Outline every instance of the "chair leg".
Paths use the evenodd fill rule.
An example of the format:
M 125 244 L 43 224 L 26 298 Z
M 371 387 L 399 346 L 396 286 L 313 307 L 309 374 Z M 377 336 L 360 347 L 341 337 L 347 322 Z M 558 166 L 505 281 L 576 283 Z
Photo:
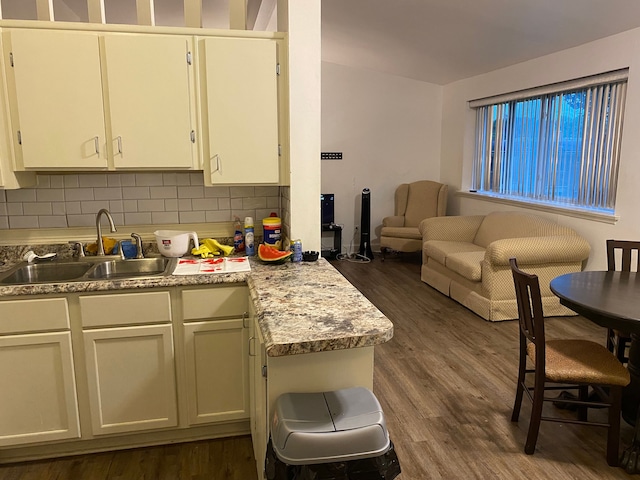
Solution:
M 612 328 L 608 328 L 607 330 L 606 347 L 610 352 L 615 353 L 615 344 L 613 338 L 615 337 L 615 333 L 613 329 Z
M 533 401 L 530 420 L 527 437 L 524 450 L 526 454 L 530 455 L 534 453 L 540 426 L 544 399 L 544 389 L 545 383 L 544 375 L 537 372 L 535 377 L 533 397 Z
M 609 396 L 611 405 L 608 411 L 608 421 L 609 425 L 607 439 L 607 451 L 606 456 L 608 465 L 613 466 L 618 466 L 619 462 L 620 421 L 621 407 L 622 387 L 618 386 L 611 386 L 609 390 Z
M 615 354 L 617 358 L 622 364 L 628 364 L 628 359 L 626 355 L 627 339 L 619 336 L 617 338 L 616 349 Z
M 578 414 L 578 419 L 581 421 L 587 421 L 588 417 L 588 407 L 585 405 L 579 405 L 577 410 Z M 586 386 L 579 386 L 579 401 L 588 401 L 589 395 L 588 388 L 590 387 Z
M 385 255 L 387 251 L 387 247 L 382 247 L 380 248 L 381 256 L 381 261 L 385 262 L 384 261 L 385 259 Z
M 522 357 L 523 353 L 521 351 L 519 365 L 516 392 L 512 413 L 511 420 L 513 422 L 518 422 L 520 413 L 523 396 L 524 388 L 526 365 L 526 360 Z

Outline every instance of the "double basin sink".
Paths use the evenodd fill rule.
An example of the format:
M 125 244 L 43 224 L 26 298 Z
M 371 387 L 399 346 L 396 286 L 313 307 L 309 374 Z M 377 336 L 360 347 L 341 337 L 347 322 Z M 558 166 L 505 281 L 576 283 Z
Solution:
M 55 260 L 38 263 L 32 263 L 22 262 L 5 272 L 0 273 L 0 285 L 10 285 L 33 284 L 84 281 L 109 280 L 117 280 L 170 275 L 175 268 L 178 259 L 161 257 L 122 260 L 118 257 L 88 257 L 76 259 Z

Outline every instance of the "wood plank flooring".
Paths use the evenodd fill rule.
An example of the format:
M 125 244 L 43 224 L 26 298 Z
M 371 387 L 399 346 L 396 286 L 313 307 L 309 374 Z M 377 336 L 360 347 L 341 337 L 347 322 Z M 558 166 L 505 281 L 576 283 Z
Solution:
M 519 423 L 510 423 L 517 373 L 517 322 L 487 322 L 420 281 L 420 255 L 404 255 L 381 261 L 379 256 L 367 264 L 339 261 L 331 263 L 394 323 L 394 339 L 376 348 L 374 390 L 382 404 L 392 440 L 395 445 L 403 472 L 397 480 L 458 479 L 616 479 L 633 478 L 621 469 L 608 467 L 605 458 L 606 430 L 542 422 L 536 452 L 530 457 L 523 452 L 530 411 L 529 401 L 524 400 Z M 584 338 L 604 343 L 605 330 L 581 317 L 560 317 L 547 320 L 547 338 Z M 632 428 L 622 422 L 622 442 L 627 446 L 633 434 Z M 605 410 L 590 412 L 590 418 L 605 418 Z M 557 414 L 557 409 L 549 404 L 549 414 Z
M 257 480 L 251 440 L 249 436 L 229 438 L 125 450 L 0 466 L 0 480 Z
M 374 389 L 383 406 L 389 430 L 397 451 L 403 472 L 397 480 L 470 479 L 616 479 L 633 478 L 621 469 L 608 467 L 605 460 L 605 430 L 547 423 L 542 423 L 536 454 L 528 457 L 523 451 L 530 409 L 527 400 L 523 402 L 520 423 L 510 423 L 517 368 L 517 322 L 489 323 L 420 281 L 420 256 L 405 255 L 381 261 L 379 256 L 369 264 L 340 261 L 331 262 L 394 323 L 394 339 L 376 348 Z M 0 480 L 136 480 L 140 479 L 229 480 L 256 480 L 250 437 L 241 437 L 136 449 L 0 466 Z M 549 319 L 547 333 L 550 338 L 584 338 L 604 342 L 605 330 L 580 317 Z M 622 442 L 628 444 L 632 435 L 632 428 L 623 423 Z M 604 415 L 604 411 L 596 411 L 595 416 Z

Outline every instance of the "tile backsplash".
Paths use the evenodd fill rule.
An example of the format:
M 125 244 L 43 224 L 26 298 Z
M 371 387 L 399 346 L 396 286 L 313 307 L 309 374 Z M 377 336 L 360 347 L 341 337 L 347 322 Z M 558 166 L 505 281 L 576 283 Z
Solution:
M 47 228 L 58 228 L 95 226 L 96 213 L 102 208 L 108 208 L 117 225 L 176 224 L 232 221 L 236 216 L 242 220 L 247 216 L 251 216 L 256 220 L 268 216 L 272 212 L 280 213 L 280 186 L 226 186 L 204 187 L 202 172 L 144 173 L 37 174 L 37 187 L 14 190 L 0 190 L 0 229 Z

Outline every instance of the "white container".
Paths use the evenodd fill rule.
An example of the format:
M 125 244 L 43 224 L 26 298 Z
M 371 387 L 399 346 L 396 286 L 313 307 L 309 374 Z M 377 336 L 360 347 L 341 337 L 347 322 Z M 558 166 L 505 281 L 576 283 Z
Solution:
M 158 248 L 161 254 L 166 257 L 179 257 L 189 252 L 190 250 L 190 244 L 189 239 L 193 240 L 194 246 L 195 248 L 199 247 L 199 241 L 196 232 L 189 232 L 169 230 L 159 230 L 154 232 Z

